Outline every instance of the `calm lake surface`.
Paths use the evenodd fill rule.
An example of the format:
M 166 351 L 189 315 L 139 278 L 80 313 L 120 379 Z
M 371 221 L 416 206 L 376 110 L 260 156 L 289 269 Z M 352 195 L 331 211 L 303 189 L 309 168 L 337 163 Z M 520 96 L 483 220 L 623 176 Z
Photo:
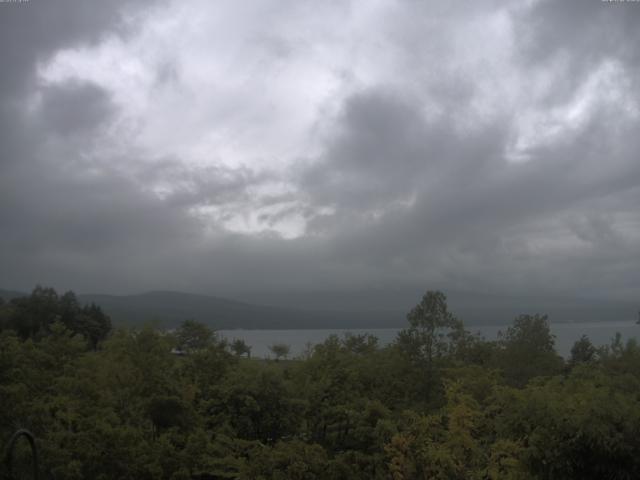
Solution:
M 394 340 L 399 329 L 395 328 L 384 329 L 318 329 L 288 330 L 220 330 L 218 333 L 228 340 L 242 339 L 252 347 L 252 357 L 270 357 L 271 353 L 268 347 L 276 343 L 285 343 L 291 347 L 291 358 L 304 352 L 308 343 L 315 344 L 322 343 L 332 334 L 336 334 L 342 337 L 345 333 L 360 334 L 368 333 L 377 337 L 380 345 L 388 344 Z M 551 331 L 556 337 L 556 350 L 563 356 L 568 356 L 573 343 L 583 335 L 587 335 L 592 342 L 597 346 L 609 344 L 617 332 L 621 333 L 623 341 L 633 338 L 640 338 L 640 326 L 632 322 L 595 322 L 593 323 L 581 323 L 551 324 Z M 509 326 L 470 326 L 469 330 L 474 333 L 479 332 L 486 340 L 495 340 L 499 331 L 505 331 Z

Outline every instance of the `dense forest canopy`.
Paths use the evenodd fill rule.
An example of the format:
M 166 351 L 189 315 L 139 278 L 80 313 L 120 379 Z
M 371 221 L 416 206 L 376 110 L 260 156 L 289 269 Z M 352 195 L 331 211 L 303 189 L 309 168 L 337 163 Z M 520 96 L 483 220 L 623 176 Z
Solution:
M 608 347 L 595 348 L 586 336 L 577 341 L 567 360 L 557 354 L 545 315 L 522 315 L 494 342 L 469 333 L 448 308 L 444 293 L 428 291 L 407 316 L 408 325 L 391 345 L 382 348 L 371 335 L 332 336 L 299 358 L 287 359 L 286 345 L 273 345 L 279 360 L 250 359 L 250 347 L 240 342 L 229 344 L 204 325 L 190 320 L 171 333 L 149 328 L 113 329 L 108 318 L 97 305 L 80 306 L 72 292 L 59 296 L 53 289 L 37 287 L 30 296 L 0 303 L 0 440 L 4 444 L 15 430 L 26 427 L 36 435 L 43 468 L 57 479 L 396 479 L 640 479 L 640 349 L 634 339 L 623 344 L 618 335 Z M 17 464 L 29 464 L 26 450 L 17 451 Z

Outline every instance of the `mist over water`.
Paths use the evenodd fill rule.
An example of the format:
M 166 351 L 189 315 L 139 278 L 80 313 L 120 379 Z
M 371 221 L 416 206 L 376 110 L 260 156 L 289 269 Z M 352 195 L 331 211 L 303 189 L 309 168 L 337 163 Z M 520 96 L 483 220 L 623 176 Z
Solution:
M 371 334 L 378 338 L 381 347 L 394 341 L 397 334 L 401 329 L 395 328 L 385 328 L 383 329 L 311 329 L 265 330 L 223 330 L 217 331 L 221 336 L 231 341 L 235 339 L 243 339 L 252 349 L 252 356 L 267 358 L 272 355 L 268 347 L 276 343 L 285 343 L 291 347 L 291 358 L 300 355 L 306 350 L 309 343 L 314 345 L 324 342 L 330 335 L 334 334 L 341 337 L 348 333 L 356 335 Z M 550 324 L 551 331 L 555 337 L 555 347 L 557 352 L 564 357 L 569 357 L 572 345 L 583 335 L 587 335 L 593 344 L 597 347 L 610 344 L 615 337 L 616 333 L 620 333 L 623 341 L 640 337 L 640 325 L 629 322 L 583 322 L 585 323 Z M 499 332 L 507 330 L 508 326 L 486 325 L 488 326 L 473 326 L 468 329 L 473 333 L 479 333 L 487 340 L 496 340 Z

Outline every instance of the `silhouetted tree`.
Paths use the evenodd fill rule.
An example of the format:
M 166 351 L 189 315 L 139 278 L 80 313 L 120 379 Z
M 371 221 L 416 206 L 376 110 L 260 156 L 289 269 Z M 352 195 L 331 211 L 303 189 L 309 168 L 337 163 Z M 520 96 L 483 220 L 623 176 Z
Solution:
M 276 360 L 280 360 L 282 358 L 287 358 L 290 353 L 290 346 L 286 344 L 282 343 L 276 343 L 270 346 L 269 345 L 269 350 L 276 356 Z
M 506 332 L 499 332 L 499 342 L 500 350 L 498 364 L 503 370 L 507 381 L 513 385 L 523 386 L 533 377 L 559 373 L 563 367 L 563 359 L 554 351 L 555 336 L 551 333 L 547 315 L 521 315 L 516 318 L 513 325 L 508 328 Z
M 215 334 L 208 326 L 200 322 L 193 320 L 184 320 L 175 333 L 178 349 L 187 352 L 191 352 L 204 349 L 211 345 L 215 339 Z
M 237 356 L 242 356 L 246 354 L 249 359 L 251 355 L 251 346 L 247 345 L 245 341 L 241 339 L 236 339 L 231 343 L 230 347 L 233 353 Z
M 571 354 L 569 364 L 572 366 L 582 363 L 589 363 L 595 360 L 597 352 L 596 348 L 585 334 L 579 340 L 575 342 L 571 349 Z
M 455 341 L 464 331 L 462 323 L 448 310 L 445 294 L 439 291 L 426 291 L 419 304 L 414 307 L 407 315 L 410 327 L 398 333 L 398 343 L 401 348 L 412 357 L 431 364 L 434 358 L 439 357 L 452 350 Z

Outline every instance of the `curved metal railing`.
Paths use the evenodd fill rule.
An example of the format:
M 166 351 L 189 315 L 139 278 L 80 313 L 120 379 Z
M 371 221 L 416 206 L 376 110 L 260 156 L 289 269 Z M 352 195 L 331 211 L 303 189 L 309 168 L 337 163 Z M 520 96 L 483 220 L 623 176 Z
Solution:
M 26 429 L 20 429 L 13 434 L 8 443 L 4 461 L 7 474 L 6 478 L 10 480 L 14 480 L 13 469 L 13 456 L 16 444 L 20 437 L 23 436 L 27 439 L 30 445 L 33 459 L 33 479 L 38 480 L 39 478 L 38 453 L 34 435 Z

